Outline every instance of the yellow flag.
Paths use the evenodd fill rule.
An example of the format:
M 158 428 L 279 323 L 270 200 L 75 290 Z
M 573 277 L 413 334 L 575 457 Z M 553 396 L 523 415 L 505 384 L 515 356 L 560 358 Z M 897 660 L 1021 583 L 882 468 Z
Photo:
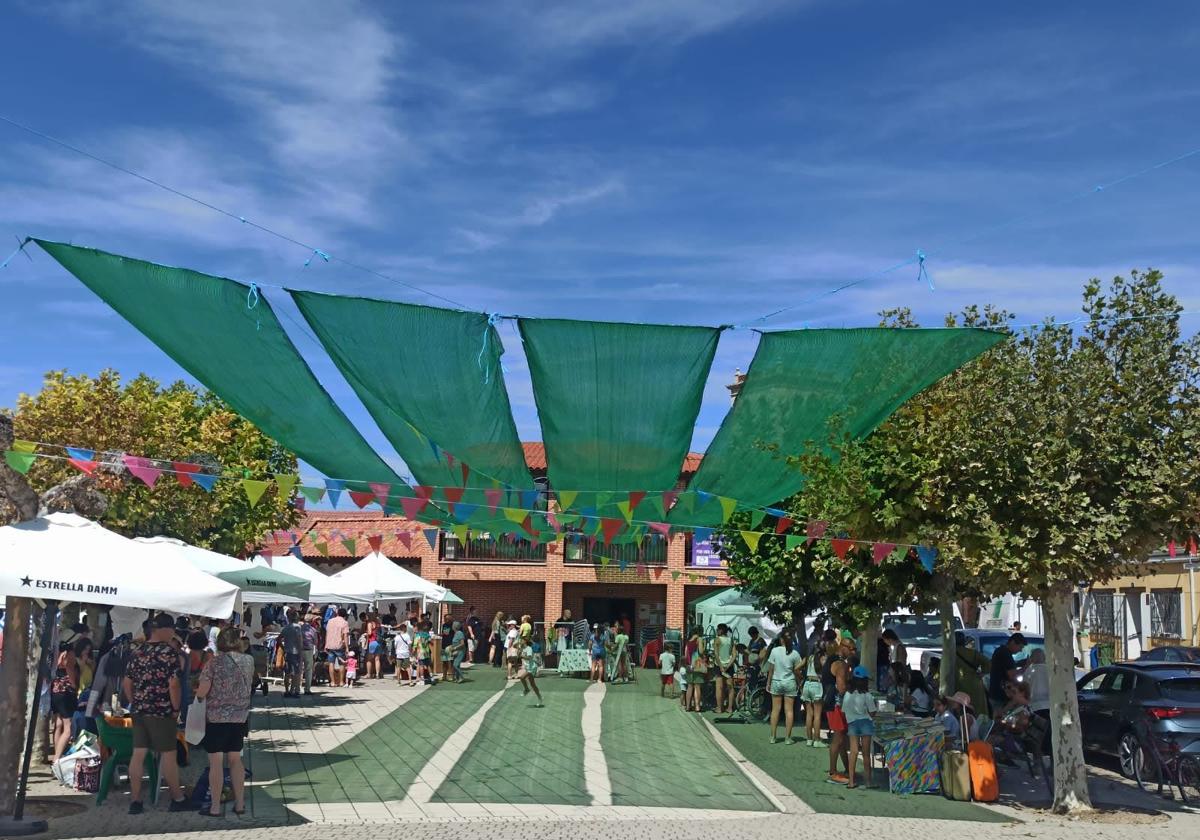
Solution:
M 722 523 L 727 522 L 736 509 L 737 505 L 737 500 L 732 498 L 724 497 L 718 497 L 722 510 Z
M 630 503 L 627 499 L 626 501 L 617 502 L 616 506 L 626 521 L 627 524 L 632 522 L 633 509 Z
M 578 491 L 569 490 L 557 491 L 557 498 L 560 510 L 566 510 L 572 507 L 578 496 Z
M 274 478 L 279 489 L 281 498 L 285 499 L 289 499 L 292 495 L 295 488 L 298 483 L 298 476 L 285 474 L 276 474 Z
M 255 507 L 271 483 L 267 481 L 248 479 L 242 479 L 241 483 L 245 493 L 250 503 L 251 507 Z
M 527 515 L 524 510 L 509 508 L 502 508 L 505 518 L 514 523 L 518 524 L 523 523 Z
M 756 551 L 763 532 L 745 531 L 740 531 L 741 536 L 751 551 Z

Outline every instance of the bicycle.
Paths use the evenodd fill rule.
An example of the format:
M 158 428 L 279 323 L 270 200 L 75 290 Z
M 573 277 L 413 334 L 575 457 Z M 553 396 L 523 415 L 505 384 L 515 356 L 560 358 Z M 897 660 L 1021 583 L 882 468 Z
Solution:
M 1173 732 L 1160 736 L 1152 732 L 1148 721 L 1143 720 L 1135 723 L 1134 732 L 1138 742 L 1138 747 L 1133 757 L 1134 776 L 1140 790 L 1148 792 L 1151 783 L 1157 784 L 1156 794 L 1162 795 L 1164 786 L 1170 791 L 1172 787 L 1178 787 L 1182 802 L 1200 801 L 1200 758 L 1182 752 Z

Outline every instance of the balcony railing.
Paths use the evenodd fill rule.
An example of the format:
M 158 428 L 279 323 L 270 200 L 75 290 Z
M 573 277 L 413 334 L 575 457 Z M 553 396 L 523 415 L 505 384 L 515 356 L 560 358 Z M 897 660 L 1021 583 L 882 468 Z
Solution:
M 566 537 L 563 548 L 564 563 L 570 565 L 600 565 L 633 567 L 639 565 L 651 567 L 665 567 L 667 563 L 667 541 L 656 534 L 645 537 L 640 543 L 607 544 L 598 541 L 593 544 L 581 537 Z M 603 558 L 607 558 L 608 564 L 603 564 Z
M 542 564 L 546 562 L 547 549 L 545 544 L 536 545 L 529 541 L 521 539 L 513 541 L 505 539 L 481 538 L 471 538 L 461 542 L 454 535 L 442 534 L 440 560 L 447 562 L 507 563 L 521 563 Z

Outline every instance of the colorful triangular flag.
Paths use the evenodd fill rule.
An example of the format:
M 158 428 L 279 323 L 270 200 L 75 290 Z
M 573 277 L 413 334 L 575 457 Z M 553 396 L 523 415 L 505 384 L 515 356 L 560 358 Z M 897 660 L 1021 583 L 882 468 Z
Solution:
M 503 494 L 501 490 L 497 489 L 485 489 L 484 494 L 487 504 L 489 513 L 494 514 L 496 511 Z
M 645 497 L 647 492 L 643 491 L 630 491 L 628 495 L 628 503 L 631 511 L 634 511 Z
M 412 538 L 411 533 L 405 530 L 401 530 L 396 533 L 397 538 L 403 547 L 407 550 L 411 550 L 412 546 Z
M 719 502 L 722 509 L 722 523 L 727 522 L 737 508 L 737 500 L 726 497 L 719 497 Z
M 324 557 L 328 557 L 329 546 L 327 542 L 323 541 L 317 541 L 313 543 L 319 554 Z
M 934 547 L 922 546 L 916 548 L 919 560 L 925 571 L 932 574 L 934 570 L 938 553 L 938 549 Z
M 878 566 L 895 550 L 897 544 L 885 542 L 875 542 L 872 547 L 873 563 Z
M 128 471 L 148 486 L 153 488 L 162 471 L 155 466 L 155 462 L 148 458 L 125 454 L 122 459 Z
M 286 500 L 291 498 L 294 490 L 299 482 L 299 476 L 290 474 L 275 474 L 274 477 L 276 484 L 279 488 L 280 498 Z
M 207 492 L 212 492 L 220 476 L 209 473 L 199 472 L 190 476 L 193 482 Z
M 766 516 L 766 511 L 757 509 L 751 511 L 750 520 L 750 530 L 757 530 Z
M 304 486 L 298 488 L 302 496 L 309 502 L 313 504 L 319 503 L 325 495 L 325 489 L 316 487 Z
M 381 534 L 375 534 L 367 536 L 367 541 L 373 552 L 378 553 L 381 551 L 382 543 L 383 538 Z
M 664 537 L 669 537 L 670 526 L 669 523 L 659 522 L 650 522 L 648 528 Z
M 15 471 L 23 475 L 27 474 L 30 469 L 36 457 L 34 453 L 9 450 L 4 453 L 6 463 Z
M 413 497 L 401 497 L 400 502 L 406 519 L 415 520 L 427 504 L 424 500 Z
M 627 500 L 617 502 L 616 507 L 625 519 L 626 523 L 632 523 L 633 510 L 631 502 Z
M 613 539 L 621 530 L 625 525 L 620 519 L 606 518 L 601 518 L 601 527 L 604 534 L 604 542 L 611 544 Z
M 324 481 L 331 507 L 336 508 L 341 494 L 345 487 L 345 482 L 341 480 L 325 478 Z
M 804 542 L 804 537 L 789 535 L 785 537 L 785 548 L 789 551 L 800 547 Z
M 756 551 L 760 540 L 762 536 L 762 532 L 748 531 L 740 531 L 740 535 L 750 550 L 752 552 Z
M 31 453 L 35 452 L 37 446 L 36 442 L 19 439 L 14 439 L 12 446 L 12 451 L 23 453 Z
M 785 516 L 780 516 L 777 521 L 775 530 L 776 534 L 781 534 L 788 530 L 794 522 L 792 518 Z
M 422 532 L 429 545 L 430 549 L 436 551 L 438 533 L 439 533 L 437 529 L 424 529 Z
M 502 513 L 507 520 L 516 524 L 521 524 L 527 516 L 523 510 L 505 507 L 506 508 L 502 508 Z
M 679 492 L 674 490 L 670 490 L 661 492 L 661 501 L 664 511 L 664 512 L 669 511 L 679 497 Z
M 352 557 L 357 557 L 357 540 L 353 538 L 345 538 L 340 541 L 342 545 Z
M 806 527 L 806 533 L 809 544 L 818 539 L 822 538 L 826 532 L 829 522 L 818 520 L 813 521 L 809 521 Z
M 183 487 L 187 487 L 192 486 L 193 482 L 192 476 L 200 471 L 201 467 L 199 464 L 175 461 L 177 462 L 172 462 L 175 477 L 179 485 Z
M 255 507 L 258 503 L 263 495 L 270 485 L 269 481 L 249 479 L 241 479 L 240 483 L 249 501 L 251 507 Z
M 355 505 L 360 509 L 364 508 L 375 501 L 375 493 L 368 491 L 351 490 L 349 495 Z
M 377 482 L 370 482 L 368 485 L 381 507 L 387 509 L 389 499 L 391 492 L 391 486 L 389 483 Z
M 673 581 L 677 581 L 681 576 L 681 572 L 676 570 L 671 570 L 671 577 Z
M 846 562 L 847 553 L 854 544 L 854 540 L 843 538 L 833 538 L 830 543 L 832 550 L 838 558 Z
M 557 499 L 560 510 L 566 510 L 572 507 L 578 496 L 578 491 L 571 490 L 557 491 Z
M 78 469 L 89 475 L 93 474 L 99 464 L 95 459 L 95 455 L 94 450 L 68 447 L 66 449 L 69 462 Z

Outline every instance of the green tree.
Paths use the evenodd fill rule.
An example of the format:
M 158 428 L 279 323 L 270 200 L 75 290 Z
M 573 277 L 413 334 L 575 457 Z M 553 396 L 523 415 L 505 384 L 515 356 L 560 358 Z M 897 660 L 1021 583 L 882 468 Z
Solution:
M 296 474 L 297 458 L 211 394 L 178 381 L 165 387 L 143 374 L 123 385 L 117 372 L 106 370 L 95 376 L 68 376 L 63 370 L 47 373 L 40 393 L 20 396 L 14 418 L 16 438 L 41 442 L 83 447 L 104 453 L 129 453 L 153 458 L 204 464 L 207 473 L 233 468 L 248 470 L 248 477 L 263 478 L 270 474 Z M 170 473 L 162 475 L 153 490 L 123 470 L 117 475 L 97 474 L 97 484 L 110 501 L 103 519 L 106 526 L 128 536 L 166 535 L 229 554 L 238 554 L 259 541 L 265 531 L 291 526 L 298 517 L 292 501 L 281 497 L 275 485 L 252 507 L 238 481 L 218 481 L 210 494 L 198 487 L 181 487 Z M 31 485 L 39 493 L 78 472 L 63 459 L 38 458 L 27 475 Z M 65 454 L 47 447 L 48 454 Z
M 938 424 L 945 492 L 939 497 L 948 523 L 943 547 L 954 577 L 987 593 L 1015 591 L 1040 601 L 1045 618 L 1055 765 L 1055 809 L 1063 813 L 1090 807 L 1074 686 L 1072 595 L 1077 585 L 1107 580 L 1131 562 L 1142 561 L 1169 536 L 1184 534 L 1196 526 L 1198 488 L 1195 446 L 1200 437 L 1197 398 L 1200 381 L 1200 343 L 1180 337 L 1178 301 L 1163 290 L 1158 271 L 1116 278 L 1106 286 L 1092 279 L 1083 293 L 1084 325 L 1077 336 L 1071 324 L 1049 323 L 1024 332 L 963 371 L 960 385 L 972 400 L 948 401 Z

